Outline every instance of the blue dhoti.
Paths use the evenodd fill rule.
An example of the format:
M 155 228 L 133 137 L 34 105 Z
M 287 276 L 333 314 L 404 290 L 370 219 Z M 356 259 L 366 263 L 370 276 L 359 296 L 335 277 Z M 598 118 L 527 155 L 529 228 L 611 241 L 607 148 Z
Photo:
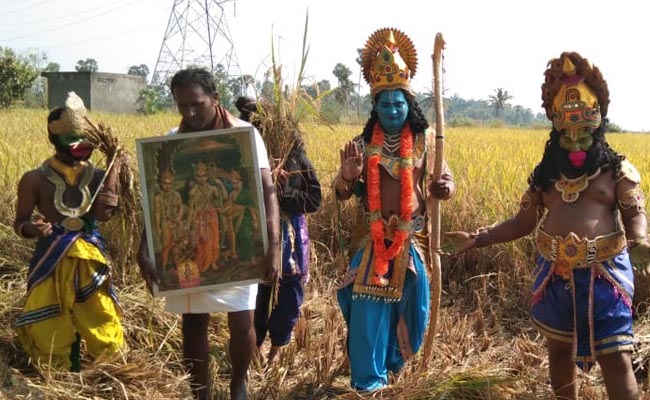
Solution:
M 430 301 L 429 284 L 424 266 L 424 258 L 412 242 L 404 252 L 405 268 L 400 298 L 386 298 L 355 292 L 352 281 L 357 280 L 356 274 L 366 274 L 372 270 L 372 245 L 368 244 L 358 252 L 351 261 L 349 271 L 337 295 L 340 307 L 348 328 L 348 349 L 351 372 L 351 384 L 355 389 L 371 391 L 379 389 L 388 384 L 387 371 L 398 372 L 409 357 L 418 351 L 422 343 L 428 319 Z M 399 263 L 398 256 L 389 265 L 389 274 L 396 274 L 395 267 Z

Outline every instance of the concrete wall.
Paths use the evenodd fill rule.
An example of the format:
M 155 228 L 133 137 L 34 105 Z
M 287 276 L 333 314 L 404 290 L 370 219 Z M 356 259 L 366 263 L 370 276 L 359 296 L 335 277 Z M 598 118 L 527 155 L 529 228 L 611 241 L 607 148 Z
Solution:
M 143 77 L 131 75 L 96 72 L 48 72 L 43 74 L 48 80 L 48 104 L 49 108 L 63 105 L 69 91 L 75 91 L 83 100 L 88 110 L 117 113 L 134 113 L 138 111 L 137 99 L 140 91 L 146 87 L 146 81 Z

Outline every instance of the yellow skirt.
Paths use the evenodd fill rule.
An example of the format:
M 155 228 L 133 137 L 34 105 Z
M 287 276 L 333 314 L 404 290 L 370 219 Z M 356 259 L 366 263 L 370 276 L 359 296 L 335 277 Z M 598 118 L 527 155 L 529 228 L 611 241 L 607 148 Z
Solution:
M 94 282 L 102 276 L 101 270 L 106 268 L 106 260 L 101 252 L 95 246 L 78 238 L 70 247 L 52 274 L 37 284 L 28 292 L 20 324 L 17 328 L 19 340 L 33 362 L 47 364 L 53 367 L 69 369 L 73 366 L 71 351 L 79 336 L 85 340 L 88 353 L 95 358 L 104 353 L 116 353 L 124 348 L 123 330 L 120 321 L 120 309 L 109 292 L 110 280 L 107 275 L 104 281 L 98 288 Z

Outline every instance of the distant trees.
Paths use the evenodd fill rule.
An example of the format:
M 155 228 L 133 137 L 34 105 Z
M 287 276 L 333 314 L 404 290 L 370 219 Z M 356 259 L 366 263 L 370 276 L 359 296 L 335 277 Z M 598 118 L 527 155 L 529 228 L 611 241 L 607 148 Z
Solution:
M 75 70 L 79 72 L 97 72 L 98 70 L 98 65 L 97 61 L 93 58 L 88 58 L 84 60 L 78 60 L 76 66 L 75 65 Z
M 60 64 L 59 64 L 55 62 L 49 62 L 43 70 L 43 72 L 59 72 L 60 70 Z
M 497 88 L 494 95 L 490 95 L 488 102 L 494 113 L 495 118 L 499 119 L 500 112 L 504 111 L 508 101 L 512 99 L 512 96 L 508 92 L 508 91 L 502 88 Z
M 34 81 L 38 77 L 39 71 L 30 65 L 27 59 L 16 54 L 12 49 L 0 47 L 0 83 L 0 108 L 5 108 L 11 106 L 16 100 L 22 100 L 26 89 L 30 87 Z
M 351 71 L 348 67 L 341 63 L 337 63 L 332 73 L 337 78 L 338 82 L 338 87 L 335 89 L 334 94 L 335 99 L 343 106 L 347 106 L 350 102 L 351 95 L 354 93 L 354 84 L 349 78 L 351 74 Z
M 127 73 L 128 75 L 141 76 L 145 78 L 145 80 L 147 79 L 150 72 L 149 67 L 145 64 L 142 64 L 138 65 L 134 65 L 130 66 Z

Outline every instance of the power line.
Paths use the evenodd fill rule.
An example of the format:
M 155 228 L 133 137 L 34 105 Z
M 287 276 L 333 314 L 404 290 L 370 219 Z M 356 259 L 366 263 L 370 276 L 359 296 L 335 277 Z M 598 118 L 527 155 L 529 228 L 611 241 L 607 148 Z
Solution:
M 93 15 L 87 18 L 48 29 L 28 34 L 5 38 L 0 39 L 0 41 L 5 41 L 18 40 L 31 37 L 65 28 L 82 23 L 86 22 L 93 19 L 98 18 L 115 11 L 126 7 L 143 0 L 135 0 L 126 4 L 119 6 L 98 14 Z
M 15 21 L 12 23 L 3 22 L 2 26 L 20 26 L 31 25 L 43 22 L 51 22 L 68 18 L 91 12 L 94 12 L 104 8 L 117 5 L 109 3 L 98 6 L 81 10 L 75 12 L 70 14 L 66 14 L 58 16 L 53 16 L 31 20 L 23 20 Z M 37 5 L 28 7 L 30 9 Z M 45 0 L 48 1 L 52 0 Z
M 66 47 L 72 46 L 85 43 L 99 41 L 127 34 L 141 31 L 149 29 L 157 25 L 158 24 L 151 24 L 144 27 L 127 31 L 124 31 L 105 36 L 94 38 L 77 41 L 54 46 L 47 46 L 48 50 L 50 49 Z
M 23 8 L 11 11 L 6 12 L 2 12 L 2 16 L 5 17 L 9 15 L 15 14 L 27 11 L 29 11 L 34 7 L 41 5 L 48 2 L 53 1 L 51 0 L 43 0 L 41 2 L 27 6 Z

